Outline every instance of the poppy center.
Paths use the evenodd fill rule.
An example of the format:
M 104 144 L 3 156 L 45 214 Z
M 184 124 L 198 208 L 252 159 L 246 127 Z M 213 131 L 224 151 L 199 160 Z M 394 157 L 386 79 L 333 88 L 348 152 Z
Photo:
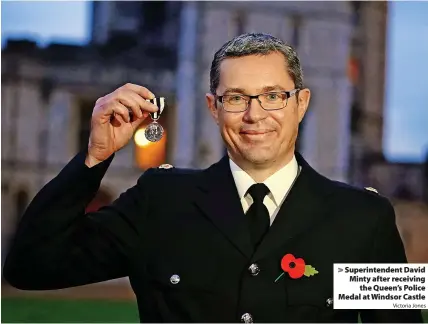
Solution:
M 295 268 L 296 265 L 295 262 L 290 262 L 289 266 L 291 267 L 289 268 Z

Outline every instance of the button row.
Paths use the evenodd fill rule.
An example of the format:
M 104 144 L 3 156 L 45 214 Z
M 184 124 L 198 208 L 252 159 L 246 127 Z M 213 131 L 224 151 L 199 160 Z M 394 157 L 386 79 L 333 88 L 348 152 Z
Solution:
M 255 263 L 254 263 L 250 265 L 248 269 L 249 273 L 253 276 L 257 276 L 260 272 L 260 267 Z M 244 323 L 253 323 L 253 318 L 251 314 L 249 313 L 244 313 L 241 317 L 241 322 Z

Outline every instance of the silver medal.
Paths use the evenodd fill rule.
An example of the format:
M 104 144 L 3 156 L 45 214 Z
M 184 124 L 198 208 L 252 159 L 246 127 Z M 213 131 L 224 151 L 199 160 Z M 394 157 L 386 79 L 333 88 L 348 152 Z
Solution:
M 164 132 L 163 127 L 156 121 L 154 121 L 146 127 L 145 132 L 145 136 L 147 139 L 148 140 L 152 142 L 156 142 L 160 140 L 162 137 Z
M 155 98 L 151 100 L 147 100 L 152 102 L 153 104 L 157 105 L 157 101 L 159 100 L 159 111 L 154 113 L 150 113 L 150 114 L 152 121 L 146 128 L 145 131 L 145 138 L 151 142 L 157 142 L 163 137 L 164 131 L 163 127 L 157 122 L 165 106 L 165 98 L 161 97 L 159 98 Z

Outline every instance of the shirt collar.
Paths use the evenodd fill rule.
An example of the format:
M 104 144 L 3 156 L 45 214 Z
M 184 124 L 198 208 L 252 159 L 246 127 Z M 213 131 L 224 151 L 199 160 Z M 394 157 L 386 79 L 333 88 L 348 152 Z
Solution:
M 263 182 L 269 189 L 272 195 L 277 206 L 279 205 L 289 190 L 298 172 L 298 164 L 294 155 L 293 158 L 290 162 L 268 178 Z M 250 176 L 235 163 L 230 159 L 229 160 L 230 167 L 235 182 L 240 199 L 244 197 L 248 190 L 252 185 L 256 183 Z

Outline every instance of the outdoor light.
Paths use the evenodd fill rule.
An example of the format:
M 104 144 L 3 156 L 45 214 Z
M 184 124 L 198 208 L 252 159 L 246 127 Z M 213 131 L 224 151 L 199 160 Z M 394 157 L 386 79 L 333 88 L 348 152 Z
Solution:
M 149 145 L 153 143 L 148 140 L 147 139 L 145 135 L 145 128 L 141 128 L 137 130 L 134 136 L 134 140 L 137 146 L 144 147 Z

